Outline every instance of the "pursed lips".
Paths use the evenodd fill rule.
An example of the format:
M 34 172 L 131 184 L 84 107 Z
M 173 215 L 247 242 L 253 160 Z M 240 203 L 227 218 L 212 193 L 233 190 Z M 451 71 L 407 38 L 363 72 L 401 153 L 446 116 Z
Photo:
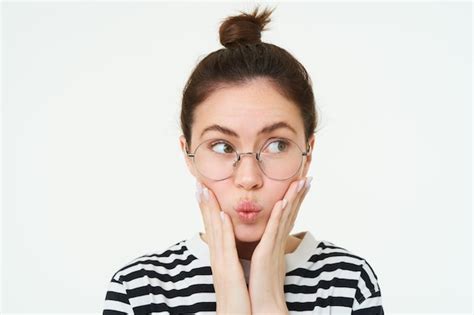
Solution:
M 236 209 L 237 212 L 258 212 L 262 210 L 262 207 L 261 207 L 256 203 L 252 201 L 248 200 L 242 200 L 244 201 L 240 201 L 237 206 Z

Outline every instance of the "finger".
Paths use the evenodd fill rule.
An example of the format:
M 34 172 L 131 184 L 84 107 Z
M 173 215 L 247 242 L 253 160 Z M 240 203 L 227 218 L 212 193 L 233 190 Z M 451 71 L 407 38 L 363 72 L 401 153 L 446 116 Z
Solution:
M 207 187 L 203 185 L 203 204 L 207 209 L 210 219 L 211 228 L 213 235 L 214 248 L 217 253 L 222 253 L 223 249 L 222 224 L 222 220 L 220 216 L 220 210 L 221 212 L 220 206 L 212 190 L 208 189 Z
M 203 190 L 204 198 L 207 202 L 212 220 L 214 235 L 214 252 L 215 261 L 218 265 L 223 266 L 227 264 L 227 262 L 238 262 L 238 255 L 235 243 L 235 239 L 233 229 L 233 225 L 230 216 L 223 211 L 222 211 L 215 195 L 212 191 L 204 187 Z M 240 266 L 240 264 L 232 264 L 226 267 Z M 221 212 L 224 217 L 222 220 L 221 216 Z M 205 195 L 207 194 L 208 197 L 207 201 Z
M 308 177 L 306 181 L 305 187 L 303 189 L 303 193 L 301 197 L 298 201 L 298 208 L 300 207 L 302 202 L 309 191 L 311 186 L 311 183 L 313 179 L 313 177 Z
M 232 219 L 231 218 L 228 214 L 223 211 L 222 210 L 223 220 L 223 237 L 224 255 L 226 255 L 226 258 L 237 260 L 238 258 L 235 241 L 235 236 Z
M 302 193 L 305 182 L 305 178 L 301 179 L 301 178 L 292 183 L 288 189 L 286 193 L 284 198 L 288 201 L 287 205 L 284 207 L 283 211 L 282 220 L 286 221 L 291 214 L 293 209 L 293 205 L 295 204 L 295 201 Z
M 299 179 L 290 184 L 290 186 L 285 194 L 284 198 L 276 203 L 273 208 L 262 237 L 261 242 L 267 243 L 266 248 L 273 250 L 276 245 L 285 246 L 291 223 L 288 225 L 288 217 L 291 217 L 292 204 L 299 194 L 301 194 L 303 189 L 297 190 L 304 185 L 305 181 L 304 179 Z
M 303 189 L 303 193 L 299 199 L 295 208 L 291 215 L 290 219 L 289 219 L 291 223 L 291 227 L 290 232 L 294 225 L 294 223 L 300 210 L 301 206 L 302 203 L 309 191 L 311 186 L 312 177 L 309 177 L 307 181 L 306 182 L 305 186 Z
M 281 218 L 284 211 L 283 206 L 287 206 L 287 199 L 282 199 L 275 204 L 271 212 L 270 217 L 265 228 L 264 233 L 260 242 L 266 243 L 269 249 L 273 251 L 274 245 L 275 247 L 278 231 L 280 227 Z
M 282 213 L 279 220 L 275 224 L 275 233 L 277 241 L 282 244 L 285 243 L 287 238 L 293 227 L 293 221 L 295 217 L 295 213 L 298 210 L 295 207 L 304 192 L 304 187 L 306 183 L 306 178 L 300 179 L 293 182 L 290 186 L 284 198 L 288 201 L 287 205 L 282 209 Z
M 303 187 L 296 198 L 295 202 L 296 206 L 292 212 L 291 216 L 293 216 L 295 217 L 300 208 L 301 204 L 309 190 L 310 185 L 311 187 L 311 182 L 313 178 L 313 177 L 309 176 L 311 177 L 307 177 L 305 183 Z
M 212 234 L 211 236 L 212 232 L 211 220 L 208 208 L 205 204 L 204 197 L 202 193 L 202 189 L 203 187 L 201 183 L 197 180 L 196 181 L 196 199 L 197 199 L 204 225 L 208 242 L 212 242 Z
M 289 208 L 294 202 L 296 198 L 300 195 L 303 189 L 302 189 L 304 185 L 306 179 L 304 178 L 298 178 L 300 179 L 294 181 L 290 186 L 287 191 L 284 198 L 288 200 L 288 205 L 284 208 Z
M 219 240 L 219 236 L 217 235 L 216 228 L 220 223 L 216 218 L 213 212 L 212 202 L 210 202 L 209 194 L 209 190 L 199 181 L 197 181 L 196 184 L 198 199 L 201 210 L 202 215 L 205 223 L 206 234 L 207 238 L 211 261 L 213 261 L 219 257 L 215 255 L 221 252 Z M 203 189 L 206 188 L 207 192 Z

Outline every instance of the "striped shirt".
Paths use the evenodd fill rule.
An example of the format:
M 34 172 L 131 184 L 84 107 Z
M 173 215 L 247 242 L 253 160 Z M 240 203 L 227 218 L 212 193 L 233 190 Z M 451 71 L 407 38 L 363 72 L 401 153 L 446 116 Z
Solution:
M 200 233 L 195 233 L 189 238 L 173 245 L 164 250 L 143 255 L 131 261 L 113 275 L 109 284 L 105 299 L 103 314 L 216 314 L 216 299 L 213 282 L 208 245 L 202 240 Z M 286 304 L 290 314 L 320 314 L 383 315 L 381 291 L 376 274 L 367 261 L 351 252 L 328 241 L 315 239 L 311 232 L 307 231 L 292 235 L 302 240 L 292 253 L 285 254 L 286 272 L 284 289 Z M 250 260 L 240 259 L 248 287 L 250 269 Z

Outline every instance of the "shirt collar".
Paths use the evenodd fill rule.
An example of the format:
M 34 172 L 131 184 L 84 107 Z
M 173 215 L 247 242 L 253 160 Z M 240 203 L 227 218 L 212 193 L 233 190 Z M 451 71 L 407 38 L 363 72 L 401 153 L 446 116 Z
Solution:
M 314 254 L 320 241 L 316 240 L 312 233 L 309 231 L 303 231 L 292 235 L 293 236 L 302 239 L 297 248 L 291 253 L 285 254 L 286 268 L 286 272 L 288 272 L 298 268 L 308 261 L 310 257 Z M 191 253 L 205 264 L 210 266 L 210 257 L 208 245 L 204 242 L 200 236 L 201 231 L 193 234 L 185 241 L 185 245 Z M 241 263 L 248 266 L 251 261 L 244 259 L 240 259 Z

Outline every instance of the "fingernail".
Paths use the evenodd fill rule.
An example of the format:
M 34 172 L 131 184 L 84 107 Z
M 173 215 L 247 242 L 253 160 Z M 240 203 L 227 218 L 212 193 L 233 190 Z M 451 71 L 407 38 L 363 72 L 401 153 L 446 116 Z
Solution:
M 203 190 L 203 194 L 206 201 L 209 201 L 209 192 L 206 186 L 205 188 L 204 186 Z
M 201 194 L 202 192 L 202 186 L 200 182 L 198 181 L 196 181 L 196 188 L 198 193 Z
M 307 189 L 310 188 L 311 184 L 311 182 L 313 179 L 313 177 L 308 177 L 306 181 L 306 185 L 305 185 Z
M 202 198 L 201 199 L 202 191 L 202 186 L 198 180 L 196 180 L 196 197 L 199 203 L 201 202 Z
M 281 208 L 284 209 L 285 208 L 287 204 L 287 200 L 284 198 L 282 201 Z
M 297 188 L 297 192 L 300 192 L 305 182 L 305 180 L 303 179 L 299 181 Z
M 201 193 L 200 195 L 199 191 L 196 191 L 195 195 L 198 202 L 199 203 L 201 203 Z

